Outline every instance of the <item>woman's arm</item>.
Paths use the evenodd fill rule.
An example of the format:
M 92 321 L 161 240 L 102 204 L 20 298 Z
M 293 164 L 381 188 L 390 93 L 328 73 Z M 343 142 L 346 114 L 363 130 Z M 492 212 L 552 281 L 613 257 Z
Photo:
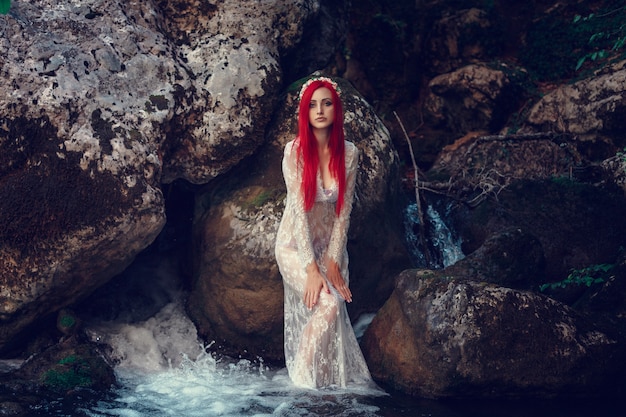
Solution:
M 288 194 L 286 210 L 289 210 L 294 219 L 294 224 L 293 237 L 295 238 L 298 250 L 298 253 L 303 269 L 315 261 L 308 221 L 304 207 L 304 198 L 301 185 L 302 173 L 298 168 L 296 142 L 289 142 L 285 148 L 282 164 L 283 174 Z

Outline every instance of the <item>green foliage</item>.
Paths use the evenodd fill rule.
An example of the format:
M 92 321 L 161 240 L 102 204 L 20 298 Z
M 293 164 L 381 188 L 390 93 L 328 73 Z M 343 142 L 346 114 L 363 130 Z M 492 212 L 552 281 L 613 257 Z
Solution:
M 626 6 L 622 5 L 615 1 L 607 4 L 601 9 L 587 15 L 578 14 L 573 17 L 564 13 L 552 13 L 541 16 L 532 25 L 528 30 L 525 45 L 520 54 L 521 64 L 529 70 L 534 78 L 540 81 L 557 81 L 578 76 L 577 72 L 583 68 L 593 70 L 615 58 L 623 56 L 623 47 L 626 42 Z
M 626 20 L 625 16 L 626 6 L 622 6 L 602 13 L 592 13 L 586 16 L 576 15 L 573 21 L 574 24 L 584 25 L 587 24 L 591 27 L 597 28 L 597 31 L 590 36 L 588 42 L 588 46 L 591 50 L 578 59 L 576 67 L 576 71 L 580 70 L 584 63 L 590 61 L 598 61 L 606 59 L 612 54 L 623 48 L 626 41 Z M 600 23 L 599 27 L 593 23 Z
M 583 285 L 589 287 L 594 284 L 603 283 L 608 278 L 610 270 L 616 265 L 610 264 L 597 264 L 577 270 L 572 270 L 568 277 L 562 281 L 544 284 L 540 286 L 540 291 L 544 291 L 547 289 L 551 289 L 566 288 L 574 285 L 578 286 Z

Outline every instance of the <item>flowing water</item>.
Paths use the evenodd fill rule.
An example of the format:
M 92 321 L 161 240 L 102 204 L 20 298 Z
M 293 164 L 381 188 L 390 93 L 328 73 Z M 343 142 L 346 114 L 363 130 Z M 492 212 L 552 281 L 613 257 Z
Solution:
M 420 237 L 418 208 L 416 204 L 411 204 L 406 207 L 404 213 L 404 222 L 405 238 L 414 266 L 422 268 L 443 268 L 451 265 L 464 257 L 461 247 L 462 241 L 448 225 L 450 205 L 437 202 L 433 204 L 428 204 L 424 214 L 425 248 Z M 427 258 L 426 253 L 430 254 Z

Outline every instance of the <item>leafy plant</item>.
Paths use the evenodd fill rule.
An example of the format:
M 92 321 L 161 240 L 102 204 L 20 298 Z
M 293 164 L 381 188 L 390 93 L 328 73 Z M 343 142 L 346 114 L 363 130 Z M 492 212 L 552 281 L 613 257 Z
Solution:
M 598 32 L 593 33 L 589 38 L 588 43 L 594 50 L 587 53 L 577 60 L 576 71 L 578 71 L 586 61 L 598 61 L 609 57 L 611 53 L 614 53 L 623 47 L 626 41 L 626 21 L 621 12 L 626 11 L 626 6 L 623 6 L 600 14 L 592 13 L 584 17 L 580 15 L 576 15 L 573 21 L 574 25 L 589 22 L 599 23 L 602 22 Z
M 583 285 L 589 287 L 595 284 L 603 283 L 609 276 L 609 271 L 616 265 L 612 264 L 596 264 L 577 270 L 571 270 L 571 272 L 566 279 L 558 282 L 547 283 L 540 286 L 540 291 L 544 291 L 548 289 L 568 288 L 566 287 L 576 285 L 578 286 Z

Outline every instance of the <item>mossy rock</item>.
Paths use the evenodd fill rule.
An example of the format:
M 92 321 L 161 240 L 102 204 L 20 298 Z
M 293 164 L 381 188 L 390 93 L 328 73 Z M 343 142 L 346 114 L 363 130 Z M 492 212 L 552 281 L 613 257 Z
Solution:
M 30 359 L 19 369 L 13 373 L 12 378 L 30 382 L 57 393 L 62 393 L 81 388 L 88 388 L 96 390 L 107 390 L 115 383 L 115 375 L 111 367 L 90 343 L 81 341 L 76 335 L 65 340 Z

